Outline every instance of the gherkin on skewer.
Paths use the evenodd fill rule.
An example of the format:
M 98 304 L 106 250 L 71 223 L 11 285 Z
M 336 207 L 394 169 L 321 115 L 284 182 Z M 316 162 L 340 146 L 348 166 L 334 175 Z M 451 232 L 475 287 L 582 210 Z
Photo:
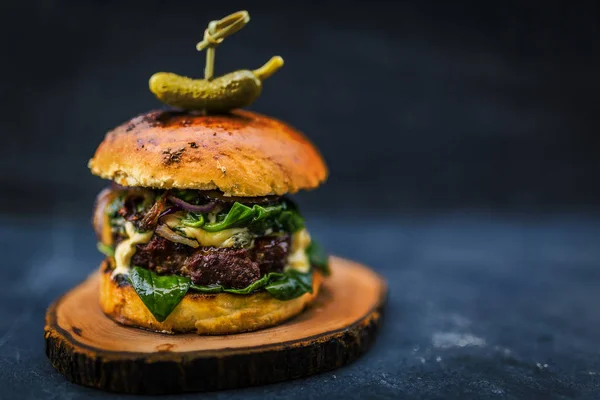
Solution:
M 167 72 L 160 72 L 153 75 L 149 81 L 149 87 L 152 93 L 161 101 L 171 106 L 188 110 L 197 110 L 207 113 L 223 113 L 238 108 L 246 107 L 255 101 L 262 91 L 262 82 L 283 66 L 283 59 L 279 56 L 274 56 L 263 66 L 255 70 L 238 70 L 213 79 L 215 49 L 225 38 L 241 29 L 249 20 L 249 14 L 245 11 L 240 11 L 217 21 L 212 21 L 205 31 L 203 41 L 197 44 L 197 50 L 207 49 L 205 73 L 204 79 L 194 79 Z

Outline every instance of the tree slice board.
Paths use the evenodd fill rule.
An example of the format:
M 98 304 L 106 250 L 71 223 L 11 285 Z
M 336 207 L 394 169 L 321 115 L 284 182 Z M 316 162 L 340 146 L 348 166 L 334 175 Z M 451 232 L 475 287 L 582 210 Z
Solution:
M 216 336 L 200 336 L 192 333 L 172 335 L 162 334 L 124 326 L 114 322 L 104 315 L 99 305 L 99 274 L 94 274 L 86 281 L 58 299 L 47 311 L 45 331 L 46 353 L 55 368 L 69 380 L 79 384 L 111 391 L 129 393 L 157 394 L 226 389 L 265 384 L 305 376 L 340 367 L 354 360 L 368 349 L 373 342 L 381 321 L 381 315 L 386 298 L 386 285 L 380 277 L 367 267 L 345 259 L 331 257 L 332 275 L 326 279 L 315 302 L 300 315 L 278 326 L 248 333 Z

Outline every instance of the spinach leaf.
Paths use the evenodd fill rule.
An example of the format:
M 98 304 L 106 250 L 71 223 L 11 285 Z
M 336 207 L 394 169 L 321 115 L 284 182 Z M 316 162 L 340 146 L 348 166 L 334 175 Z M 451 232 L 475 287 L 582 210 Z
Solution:
M 275 279 L 279 276 L 283 277 L 283 274 L 275 273 L 270 273 L 265 275 L 260 279 L 254 282 L 248 286 L 244 288 L 240 289 L 226 288 L 220 285 L 201 286 L 192 284 L 190 288 L 201 293 L 219 293 L 226 292 L 224 293 L 243 294 L 249 294 L 262 288 L 266 286 L 271 280 Z
M 304 273 L 294 270 L 289 270 L 284 273 L 284 277 L 268 284 L 265 288 L 274 298 L 281 300 L 288 300 L 296 298 L 306 293 L 313 293 L 312 282 L 312 272 Z
M 248 226 L 249 229 L 254 232 L 259 233 L 265 232 L 268 229 L 280 230 L 280 226 L 276 222 L 276 220 L 281 213 L 283 212 L 284 206 L 280 204 L 276 205 L 263 207 L 256 205 L 252 208 L 255 213 L 255 217 Z
M 148 309 L 160 323 L 164 321 L 184 297 L 188 290 L 191 284 L 190 278 L 176 275 L 172 275 L 160 276 L 149 270 L 139 267 L 133 267 L 130 273 L 129 278 L 132 285 L 136 292 Z
M 189 289 L 204 294 L 216 294 L 221 293 L 224 291 L 224 287 L 220 285 L 199 285 L 191 284 Z
M 210 232 L 215 232 L 242 225 L 253 226 L 259 225 L 268 220 L 273 218 L 281 213 L 283 206 L 281 205 L 276 205 L 263 207 L 259 205 L 256 205 L 249 207 L 240 203 L 236 202 L 222 220 L 218 222 L 205 224 L 203 229 Z
M 224 218 L 224 219 L 218 222 L 208 223 L 203 226 L 203 229 L 209 232 L 216 232 L 237 226 L 251 220 L 254 216 L 255 213 L 253 209 L 240 203 L 236 202 L 229 211 Z
M 276 222 L 280 230 L 293 233 L 298 231 L 304 228 L 304 220 L 296 210 L 285 210 L 280 213 L 276 220 Z
M 133 267 L 129 275 L 129 279 L 134 289 L 147 308 L 159 322 L 164 321 L 181 301 L 189 290 L 207 294 L 228 293 L 246 295 L 263 289 L 270 293 L 273 297 L 279 300 L 291 300 L 304 294 L 313 292 L 312 283 L 312 272 L 302 273 L 295 270 L 289 270 L 283 273 L 270 273 L 246 287 L 241 289 L 226 288 L 220 285 L 203 286 L 192 284 L 191 278 L 175 275 L 158 275 L 151 271 L 140 267 Z
M 275 217 L 281 213 L 283 209 L 283 205 L 277 205 L 267 206 L 263 207 L 258 205 L 254 205 L 252 209 L 254 213 L 254 218 L 253 216 L 252 224 L 259 224 Z
M 101 242 L 99 242 L 98 241 L 97 246 L 98 251 L 109 257 L 114 257 L 114 248 Z
M 189 212 L 185 217 L 181 219 L 181 223 L 182 223 L 187 226 L 197 228 L 204 226 L 205 220 L 204 215 L 191 212 Z
M 316 241 L 312 239 L 310 244 L 306 251 L 308 257 L 311 265 L 312 266 L 320 270 L 325 276 L 329 276 L 331 272 L 329 265 L 328 255 L 321 245 Z
M 284 273 L 269 273 L 245 288 L 241 289 L 237 289 L 225 288 L 219 285 L 203 286 L 195 285 L 191 284 L 190 289 L 204 294 L 228 293 L 244 295 L 249 294 L 264 288 L 275 298 L 281 300 L 290 300 L 300 296 L 305 293 L 312 293 L 312 272 L 304 274 L 294 270 L 289 270 Z
M 249 207 L 240 203 L 236 202 L 225 216 L 218 222 L 204 224 L 203 229 L 209 232 L 215 232 L 230 228 L 241 226 L 247 226 L 253 231 L 257 232 L 264 231 L 269 228 L 277 230 L 284 230 L 292 233 L 304 228 L 304 221 L 295 207 L 291 206 L 289 202 L 283 202 L 279 204 L 268 206 L 253 205 Z

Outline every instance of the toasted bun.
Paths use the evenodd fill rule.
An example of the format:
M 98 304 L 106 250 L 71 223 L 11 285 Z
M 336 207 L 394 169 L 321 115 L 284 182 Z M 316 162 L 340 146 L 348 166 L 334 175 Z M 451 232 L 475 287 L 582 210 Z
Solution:
M 285 301 L 277 300 L 265 291 L 249 295 L 237 295 L 225 293 L 219 294 L 208 294 L 188 293 L 164 322 L 158 322 L 144 304 L 130 284 L 120 286 L 111 277 L 111 272 L 103 263 L 101 277 L 100 303 L 104 313 L 114 320 L 125 325 L 134 326 L 167 333 L 194 331 L 199 334 L 229 334 L 255 330 L 276 325 L 300 313 L 317 296 L 322 278 L 318 272 L 313 273 L 313 293 L 303 295 L 295 299 Z
M 108 133 L 89 163 L 92 173 L 125 186 L 138 186 L 167 189 L 172 188 L 206 190 L 218 189 L 228 196 L 244 196 L 249 197 L 293 193 L 299 190 L 315 188 L 327 178 L 327 168 L 318 151 L 304 135 L 278 120 L 244 110 L 236 110 L 229 114 L 204 116 L 193 114 L 189 112 L 153 111 L 137 117 Z

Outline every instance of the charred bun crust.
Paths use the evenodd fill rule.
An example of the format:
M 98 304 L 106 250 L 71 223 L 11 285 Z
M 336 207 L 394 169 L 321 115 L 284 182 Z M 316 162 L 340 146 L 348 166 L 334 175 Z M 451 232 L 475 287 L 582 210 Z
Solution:
M 220 335 L 251 331 L 276 325 L 300 313 L 317 296 L 322 279 L 318 272 L 313 272 L 313 294 L 307 293 L 295 299 L 285 301 L 277 300 L 265 291 L 247 295 L 238 295 L 225 293 L 217 294 L 208 294 L 188 293 L 164 322 L 158 322 L 144 304 L 131 285 L 117 282 L 111 278 L 111 271 L 104 262 L 101 267 L 100 305 L 105 314 L 121 324 L 143 328 L 160 332 L 195 332 L 199 334 Z
M 327 168 L 319 152 L 305 136 L 291 127 L 275 119 L 248 111 L 237 110 L 227 114 L 203 116 L 187 112 L 165 111 L 153 111 L 139 116 L 109 132 L 88 164 L 93 174 L 125 186 L 138 186 L 167 189 L 172 188 L 206 190 L 218 189 L 228 196 L 255 196 L 280 195 L 315 188 L 327 178 Z

